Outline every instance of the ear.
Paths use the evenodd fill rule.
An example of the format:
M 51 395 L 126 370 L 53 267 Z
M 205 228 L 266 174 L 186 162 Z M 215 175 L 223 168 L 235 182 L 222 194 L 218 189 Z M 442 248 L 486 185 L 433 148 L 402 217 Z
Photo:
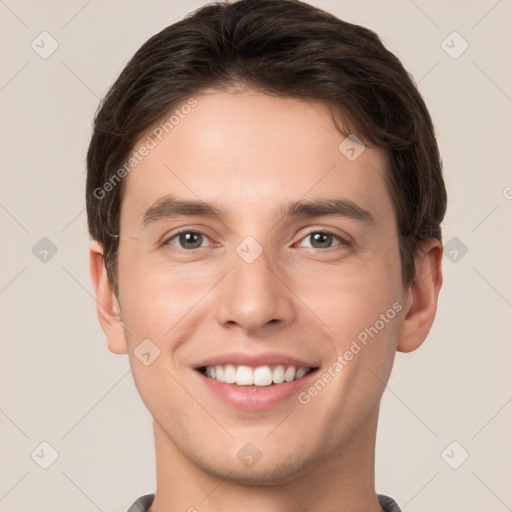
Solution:
M 436 239 L 430 239 L 422 245 L 416 266 L 416 276 L 414 281 L 407 293 L 407 297 L 405 301 L 405 316 L 400 327 L 397 350 L 401 352 L 410 352 L 418 348 L 426 338 L 431 328 L 435 317 L 439 292 L 442 284 L 442 273 L 441 266 L 443 250 L 441 242 Z
M 123 354 L 127 353 L 127 348 L 120 306 L 110 281 L 107 276 L 103 254 L 103 248 L 98 242 L 93 240 L 90 247 L 90 272 L 96 296 L 97 312 L 100 325 L 106 336 L 109 350 L 113 353 L 118 354 Z

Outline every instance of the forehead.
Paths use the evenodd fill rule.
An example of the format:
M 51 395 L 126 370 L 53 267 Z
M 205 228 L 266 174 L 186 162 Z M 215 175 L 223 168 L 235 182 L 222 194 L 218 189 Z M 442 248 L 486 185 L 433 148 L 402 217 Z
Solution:
M 346 137 L 335 128 L 327 106 L 319 101 L 277 97 L 249 90 L 232 93 L 208 90 L 190 100 L 186 99 L 145 134 L 136 145 L 135 150 L 145 145 L 151 148 L 128 175 L 123 200 L 122 221 L 140 222 L 144 211 L 162 197 L 170 195 L 227 205 L 231 211 L 244 211 L 248 215 L 259 216 L 264 212 L 282 209 L 283 204 L 303 198 L 327 198 L 342 197 L 352 200 L 375 215 L 392 215 L 392 205 L 385 185 L 386 157 L 381 150 L 355 145 L 355 152 L 364 149 L 357 158 L 353 159 L 354 152 L 346 154 Z

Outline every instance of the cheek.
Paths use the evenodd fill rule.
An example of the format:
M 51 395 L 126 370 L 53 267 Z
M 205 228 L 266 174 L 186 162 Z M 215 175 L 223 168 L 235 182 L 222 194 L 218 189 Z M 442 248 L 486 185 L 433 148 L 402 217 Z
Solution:
M 371 326 L 400 298 L 401 270 L 398 249 L 390 241 L 388 249 L 363 256 L 359 262 L 351 261 L 330 264 L 303 260 L 291 262 L 287 268 L 283 268 L 283 275 L 293 293 L 282 290 L 295 305 L 299 322 L 319 322 L 319 329 L 322 322 L 328 327 L 338 352 L 360 333 Z M 209 302 L 208 294 L 230 268 L 230 261 L 207 264 L 201 262 L 171 263 L 160 254 L 153 257 L 142 254 L 139 246 L 127 243 L 119 250 L 119 266 L 120 298 L 125 325 L 131 334 L 133 342 L 148 338 L 157 343 L 169 343 L 171 331 L 177 332 L 194 317 L 206 311 L 205 304 Z
M 334 360 L 341 355 L 347 363 L 346 373 L 353 375 L 363 367 L 371 369 L 384 379 L 391 368 L 396 348 L 398 328 L 400 324 L 402 305 L 401 268 L 397 248 L 396 255 L 392 252 L 373 258 L 371 265 L 332 268 L 316 273 L 314 279 L 304 279 L 297 292 L 308 306 L 328 327 L 331 334 L 326 341 L 329 345 L 330 359 Z M 372 374 L 365 369 L 358 378 L 373 379 Z
M 304 279 L 302 284 L 297 283 L 298 293 L 317 315 L 334 331 L 336 336 L 345 339 L 356 335 L 365 328 L 373 324 L 402 297 L 400 266 L 389 257 L 360 268 L 354 267 L 346 268 L 340 267 L 316 273 L 311 279 Z
M 119 252 L 119 266 L 120 300 L 125 326 L 133 343 L 148 338 L 163 347 L 189 320 L 198 307 L 206 302 L 205 294 L 214 287 L 219 278 L 219 273 L 221 269 L 196 265 L 192 263 L 171 265 L 164 257 L 153 258 L 139 254 L 138 247 L 127 247 L 124 252 Z

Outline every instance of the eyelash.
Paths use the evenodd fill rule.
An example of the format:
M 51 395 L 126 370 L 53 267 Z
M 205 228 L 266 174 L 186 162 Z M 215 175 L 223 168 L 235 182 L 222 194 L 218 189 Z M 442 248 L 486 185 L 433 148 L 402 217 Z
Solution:
M 352 244 L 351 240 L 333 232 L 328 230 L 312 230 L 303 237 L 300 241 L 304 240 L 314 234 L 320 233 L 324 235 L 331 236 L 337 239 L 340 243 L 334 246 L 325 248 L 318 248 L 310 247 L 308 248 L 319 250 L 325 250 L 334 249 L 335 247 L 342 246 L 350 247 Z M 167 246 L 171 245 L 170 241 L 179 236 L 183 234 L 188 233 L 198 234 L 203 236 L 209 238 L 206 234 L 200 231 L 188 230 L 182 230 L 165 239 L 162 245 Z M 186 249 L 179 247 L 178 248 L 185 252 L 191 252 L 195 250 L 205 248 L 201 247 L 190 249 Z

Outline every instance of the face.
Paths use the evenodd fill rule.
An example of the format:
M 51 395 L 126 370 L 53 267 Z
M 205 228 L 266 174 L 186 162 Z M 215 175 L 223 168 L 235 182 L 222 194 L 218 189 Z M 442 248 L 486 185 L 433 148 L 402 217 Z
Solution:
M 385 185 L 386 159 L 381 151 L 353 143 L 335 129 L 326 106 L 319 102 L 278 98 L 248 90 L 231 93 L 209 90 L 195 97 L 196 103 L 167 134 L 151 131 L 140 139 L 139 146 L 150 139 L 156 144 L 126 178 L 121 215 L 121 239 L 119 249 L 119 303 L 125 331 L 125 342 L 137 388 L 154 419 L 161 449 L 173 450 L 209 474 L 246 483 L 261 483 L 277 478 L 288 480 L 340 455 L 375 419 L 382 391 L 391 369 L 406 298 L 402 285 L 396 223 L 391 199 Z

